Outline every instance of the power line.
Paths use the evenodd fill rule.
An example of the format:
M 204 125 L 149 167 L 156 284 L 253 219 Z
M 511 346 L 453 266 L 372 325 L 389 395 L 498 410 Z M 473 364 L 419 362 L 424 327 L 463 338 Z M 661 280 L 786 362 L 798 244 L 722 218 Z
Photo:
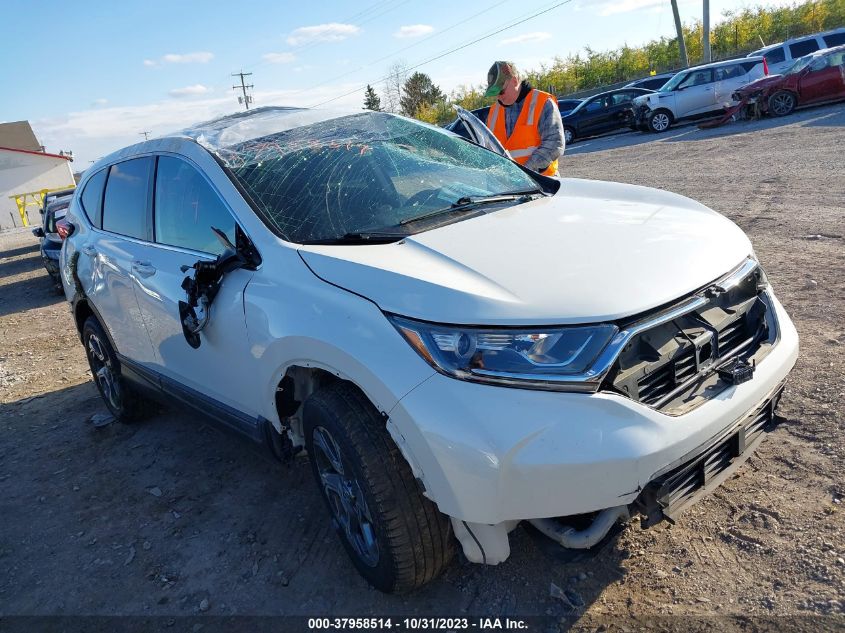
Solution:
M 241 90 L 243 94 L 243 97 L 238 97 L 238 101 L 244 105 L 247 111 L 249 109 L 249 105 L 252 101 L 252 97 L 247 94 L 247 90 L 254 88 L 253 84 L 246 85 L 244 82 L 244 77 L 253 75 L 250 73 L 245 73 L 242 71 L 238 73 L 232 73 L 232 77 L 240 77 L 240 86 L 233 86 L 233 90 Z
M 563 0 L 547 8 L 537 12 L 523 19 L 496 30 L 466 43 L 437 55 L 414 65 L 406 69 L 406 71 L 411 71 L 437 60 L 469 47 L 479 42 L 499 34 L 551 11 L 563 5 L 570 3 L 573 0 Z M 315 108 L 327 104 L 365 89 L 365 85 L 332 98 L 310 106 L 309 107 Z M 369 82 L 377 84 L 387 80 L 391 75 L 387 75 L 374 82 Z
M 387 59 L 394 57 L 401 53 L 442 35 L 501 5 L 509 0 L 501 0 L 493 5 L 487 6 L 482 10 L 444 29 L 384 56 L 366 63 L 353 70 L 348 71 L 344 73 L 307 88 L 295 91 L 288 96 L 292 96 L 313 90 L 358 72 Z

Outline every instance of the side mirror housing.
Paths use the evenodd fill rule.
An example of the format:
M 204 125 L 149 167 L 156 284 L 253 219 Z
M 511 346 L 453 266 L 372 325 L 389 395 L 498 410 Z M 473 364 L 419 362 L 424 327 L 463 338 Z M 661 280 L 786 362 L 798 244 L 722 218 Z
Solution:
M 35 237 L 40 238 L 46 237 L 43 228 L 39 227 L 36 228 L 32 229 L 32 233 Z

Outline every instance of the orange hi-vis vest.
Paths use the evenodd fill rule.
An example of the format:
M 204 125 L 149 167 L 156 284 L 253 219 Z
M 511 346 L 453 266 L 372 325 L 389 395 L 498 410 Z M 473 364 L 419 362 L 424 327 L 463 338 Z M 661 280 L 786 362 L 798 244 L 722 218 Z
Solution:
M 496 101 L 490 108 L 486 123 L 488 127 L 507 150 L 515 161 L 522 165 L 526 163 L 528 159 L 541 144 L 541 139 L 538 128 L 539 119 L 546 102 L 550 100 L 556 105 L 555 97 L 550 94 L 533 88 L 524 99 L 520 114 L 510 136 L 507 136 L 504 108 Z M 554 176 L 558 174 L 558 161 L 556 158 L 542 174 L 548 176 Z

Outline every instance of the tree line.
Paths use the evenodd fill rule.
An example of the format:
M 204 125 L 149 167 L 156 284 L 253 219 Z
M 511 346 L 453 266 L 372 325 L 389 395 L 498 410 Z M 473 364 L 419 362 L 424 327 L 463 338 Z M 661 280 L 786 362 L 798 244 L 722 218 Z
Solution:
M 680 54 L 677 38 L 662 37 L 637 47 L 624 46 L 608 51 L 596 51 L 587 46 L 583 51 L 563 57 L 555 57 L 552 64 L 523 72 L 524 77 L 537 87 L 551 92 L 559 97 L 623 81 L 629 81 L 664 72 L 680 69 Z M 845 26 L 845 0 L 806 0 L 789 7 L 768 8 L 759 6 L 724 12 L 721 21 L 712 28 L 710 36 L 713 61 L 740 56 L 769 44 L 800 36 Z M 391 65 L 380 95 L 373 87 L 368 85 L 365 93 L 364 108 L 404 114 L 430 123 L 442 125 L 454 119 L 453 103 L 471 110 L 489 105 L 491 100 L 483 97 L 483 86 L 462 86 L 447 97 L 428 75 L 419 71 L 409 74 L 401 61 Z M 690 64 L 702 63 L 703 55 L 703 29 L 700 20 L 682 26 Z

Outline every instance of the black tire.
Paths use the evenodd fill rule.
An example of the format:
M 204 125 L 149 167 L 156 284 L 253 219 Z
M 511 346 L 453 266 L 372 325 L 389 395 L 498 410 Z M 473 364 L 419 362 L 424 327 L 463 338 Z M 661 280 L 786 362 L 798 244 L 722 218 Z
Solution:
M 650 131 L 654 133 L 662 133 L 669 129 L 673 121 L 673 117 L 669 111 L 663 109 L 659 109 L 649 114 L 647 123 Z
M 576 138 L 574 129 L 568 126 L 564 126 L 564 140 L 567 145 L 573 142 Z
M 120 364 L 108 338 L 97 319 L 92 316 L 85 321 L 82 332 L 82 341 L 95 384 L 109 411 L 119 422 L 129 423 L 139 420 L 149 411 L 151 403 L 136 392 L 122 376 Z
M 768 97 L 768 112 L 774 116 L 785 116 L 791 114 L 794 110 L 797 104 L 796 96 L 791 92 L 783 90 L 779 90 Z
M 385 420 L 360 391 L 349 383 L 337 382 L 311 394 L 304 406 L 305 438 L 313 473 L 343 545 L 359 573 L 375 588 L 386 593 L 404 593 L 415 589 L 437 577 L 450 561 L 455 551 L 450 520 L 438 511 L 436 505 L 424 496 L 408 465 L 385 428 Z M 334 492 L 342 482 L 343 495 Z M 356 518 L 343 520 L 354 513 Z

